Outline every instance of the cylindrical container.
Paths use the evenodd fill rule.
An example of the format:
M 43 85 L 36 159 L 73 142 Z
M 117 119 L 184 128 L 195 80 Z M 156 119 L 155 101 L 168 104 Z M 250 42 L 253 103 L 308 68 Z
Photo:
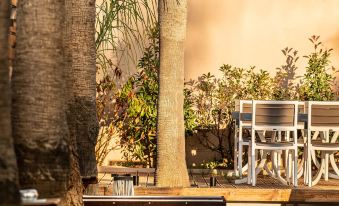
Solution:
M 139 176 L 137 175 L 135 176 L 133 176 L 133 185 L 135 186 L 139 186 Z
M 210 187 L 215 187 L 216 185 L 216 177 L 210 177 Z
M 22 189 L 24 190 L 20 190 L 21 199 L 24 200 L 34 200 L 38 199 L 38 191 L 35 189 Z
M 113 196 L 132 196 L 134 195 L 133 178 L 134 177 L 128 176 L 114 176 L 113 179 Z

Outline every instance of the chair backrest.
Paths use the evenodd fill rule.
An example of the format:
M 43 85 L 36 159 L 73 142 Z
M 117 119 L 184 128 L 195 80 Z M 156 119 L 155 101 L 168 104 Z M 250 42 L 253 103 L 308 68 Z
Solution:
M 252 100 L 236 100 L 235 103 L 235 111 L 238 111 L 244 113 L 252 113 Z
M 339 102 L 331 101 L 309 101 L 308 103 L 307 101 L 308 119 L 308 128 L 312 130 L 317 130 L 321 131 L 326 130 L 334 130 L 339 131 Z
M 299 101 L 298 104 L 298 113 L 305 114 L 307 112 L 306 103 L 303 101 Z
M 271 101 L 253 100 L 252 107 L 252 126 L 254 129 L 271 130 L 275 130 L 290 131 L 296 129 L 298 124 L 297 119 L 299 107 L 298 105 L 298 101 Z
M 235 111 L 238 111 L 240 116 L 239 117 L 239 123 L 243 126 L 247 126 L 251 125 L 251 121 L 247 120 L 244 120 L 244 117 L 242 115 L 245 113 L 252 114 L 252 100 L 236 100 L 235 105 Z

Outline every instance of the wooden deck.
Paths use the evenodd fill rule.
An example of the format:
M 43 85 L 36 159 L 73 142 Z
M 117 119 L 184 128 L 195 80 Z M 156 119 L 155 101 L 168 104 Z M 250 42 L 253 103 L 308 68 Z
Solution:
M 330 179 L 329 181 L 320 180 L 320 181 L 316 186 L 310 187 L 303 185 L 303 180 L 299 178 L 299 186 L 297 187 L 283 185 L 278 181 L 268 176 L 259 175 L 257 182 L 257 186 L 253 187 L 251 185 L 243 184 L 234 184 L 234 179 L 226 178 L 223 176 L 217 176 L 217 186 L 210 188 L 209 185 L 209 175 L 191 175 L 191 183 L 198 186 L 187 188 L 159 188 L 154 186 L 153 181 L 153 175 L 148 175 L 148 177 L 140 177 L 140 186 L 135 186 L 135 195 L 150 196 L 224 196 L 227 202 L 259 202 L 282 203 L 317 203 L 322 202 L 339 203 L 339 180 Z M 112 195 L 112 186 L 109 175 L 105 177 L 101 177 L 101 180 L 96 191 L 96 195 Z

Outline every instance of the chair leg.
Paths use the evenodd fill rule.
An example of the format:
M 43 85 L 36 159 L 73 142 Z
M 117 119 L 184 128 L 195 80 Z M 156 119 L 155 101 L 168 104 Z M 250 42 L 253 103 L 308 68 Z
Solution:
M 239 143 L 239 131 L 237 123 L 235 122 L 234 140 L 234 175 L 237 176 L 238 176 L 239 169 L 238 167 L 239 149 L 238 149 L 240 144 Z
M 287 159 L 288 160 L 289 157 L 290 159 L 290 161 L 287 161 L 287 165 L 288 164 L 289 164 L 289 168 L 292 168 L 292 160 L 291 162 L 292 158 L 292 152 L 288 152 L 290 151 L 288 149 L 287 152 L 286 152 L 288 156 Z M 290 132 L 287 132 L 286 135 L 286 141 L 290 141 Z M 290 169 L 288 170 L 287 171 L 290 178 L 291 176 L 291 169 Z
M 242 163 L 243 149 L 243 145 L 239 143 L 238 159 L 238 167 L 239 177 L 242 178 L 242 172 L 243 174 L 242 167 L 243 167 Z
M 329 153 L 326 151 L 321 151 L 325 153 L 325 158 L 324 156 L 325 160 L 325 166 L 324 177 L 325 181 L 328 181 L 329 175 Z
M 325 154 L 325 166 L 324 177 L 325 181 L 328 181 L 329 171 L 329 155 L 328 151 L 323 151 Z M 328 144 L 329 140 L 329 131 L 325 131 L 327 132 L 324 132 L 325 138 L 325 140 Z
M 248 163 L 247 182 L 249 184 L 251 184 L 252 180 L 252 169 L 251 154 L 251 145 L 249 145 L 248 152 Z
M 234 156 L 233 154 L 234 158 L 234 175 L 237 176 L 238 176 L 238 170 L 239 172 L 238 163 L 238 157 L 239 159 L 238 154 L 238 147 L 239 147 L 235 136 L 234 143 Z
M 307 156 L 307 178 L 308 186 L 311 187 L 312 185 L 312 161 L 311 150 L 310 145 L 308 145 L 307 154 L 308 158 Z
M 281 163 L 281 159 L 282 151 L 278 151 L 277 154 L 277 166 L 276 164 L 277 170 L 277 175 L 280 176 L 281 176 L 281 169 L 280 171 Z
M 277 152 L 275 151 L 271 151 L 272 161 L 272 168 L 274 168 L 276 166 L 277 158 Z M 277 177 L 278 176 L 275 171 L 275 169 L 272 170 L 272 172 L 274 177 Z
M 304 144 L 304 159 L 305 157 L 303 166 L 304 168 L 304 184 L 307 185 L 308 185 L 308 164 L 307 162 L 309 157 L 308 154 L 308 149 L 306 144 Z
M 255 153 L 255 149 L 252 148 L 251 151 L 251 172 L 252 186 L 255 186 L 256 184 L 256 164 Z
M 293 154 L 294 156 L 294 166 L 293 170 L 294 168 L 293 175 L 293 182 L 294 186 L 297 186 L 298 184 L 297 178 L 298 174 L 298 153 L 297 146 L 293 153 L 295 154 Z
M 291 158 L 290 153 L 292 151 L 286 151 L 285 164 L 285 170 L 286 180 L 289 185 L 291 183 L 290 180 L 291 182 L 290 177 L 290 173 L 289 171 L 291 170 L 290 165 Z

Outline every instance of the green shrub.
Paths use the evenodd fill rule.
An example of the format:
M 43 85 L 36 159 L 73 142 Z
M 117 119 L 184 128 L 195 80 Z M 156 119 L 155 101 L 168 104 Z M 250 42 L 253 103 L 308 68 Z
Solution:
M 302 85 L 300 89 L 300 95 L 301 99 L 306 101 L 309 100 L 334 100 L 334 93 L 332 89 L 335 78 L 329 72 L 331 69 L 335 74 L 336 70 L 333 66 L 331 68 L 329 59 L 333 50 L 334 49 L 327 49 L 319 48 L 322 46 L 322 42 L 318 40 L 320 36 L 313 36 L 309 39 L 314 47 L 314 52 L 307 56 L 304 57 L 308 59 L 308 65 L 302 81 Z
M 128 80 L 121 90 L 117 100 L 120 105 L 121 111 L 117 125 L 119 129 L 121 137 L 120 142 L 126 160 L 138 160 L 144 163 L 149 167 L 153 167 L 156 148 L 156 129 L 157 107 L 158 85 L 159 52 L 159 42 L 158 40 L 159 30 L 157 26 L 156 28 L 152 29 L 149 35 L 150 45 L 146 48 L 143 56 L 140 60 L 138 65 L 139 71 L 128 79 Z
M 189 124 L 197 127 L 188 129 L 195 132 L 198 135 L 194 135 L 205 148 L 220 154 L 222 165 L 226 167 L 230 167 L 233 161 L 226 161 L 233 158 L 233 138 L 234 127 L 231 115 L 235 107 L 235 100 L 240 99 L 271 99 L 273 95 L 271 89 L 273 86 L 273 80 L 266 71 L 261 70 L 256 73 L 254 66 L 248 69 L 233 67 L 230 65 L 224 65 L 219 69 L 223 75 L 219 79 L 210 73 L 199 76 L 197 81 L 192 81 L 186 82 L 185 90 L 190 103 L 189 111 L 192 112 L 190 121 L 194 121 L 195 117 L 195 122 Z

